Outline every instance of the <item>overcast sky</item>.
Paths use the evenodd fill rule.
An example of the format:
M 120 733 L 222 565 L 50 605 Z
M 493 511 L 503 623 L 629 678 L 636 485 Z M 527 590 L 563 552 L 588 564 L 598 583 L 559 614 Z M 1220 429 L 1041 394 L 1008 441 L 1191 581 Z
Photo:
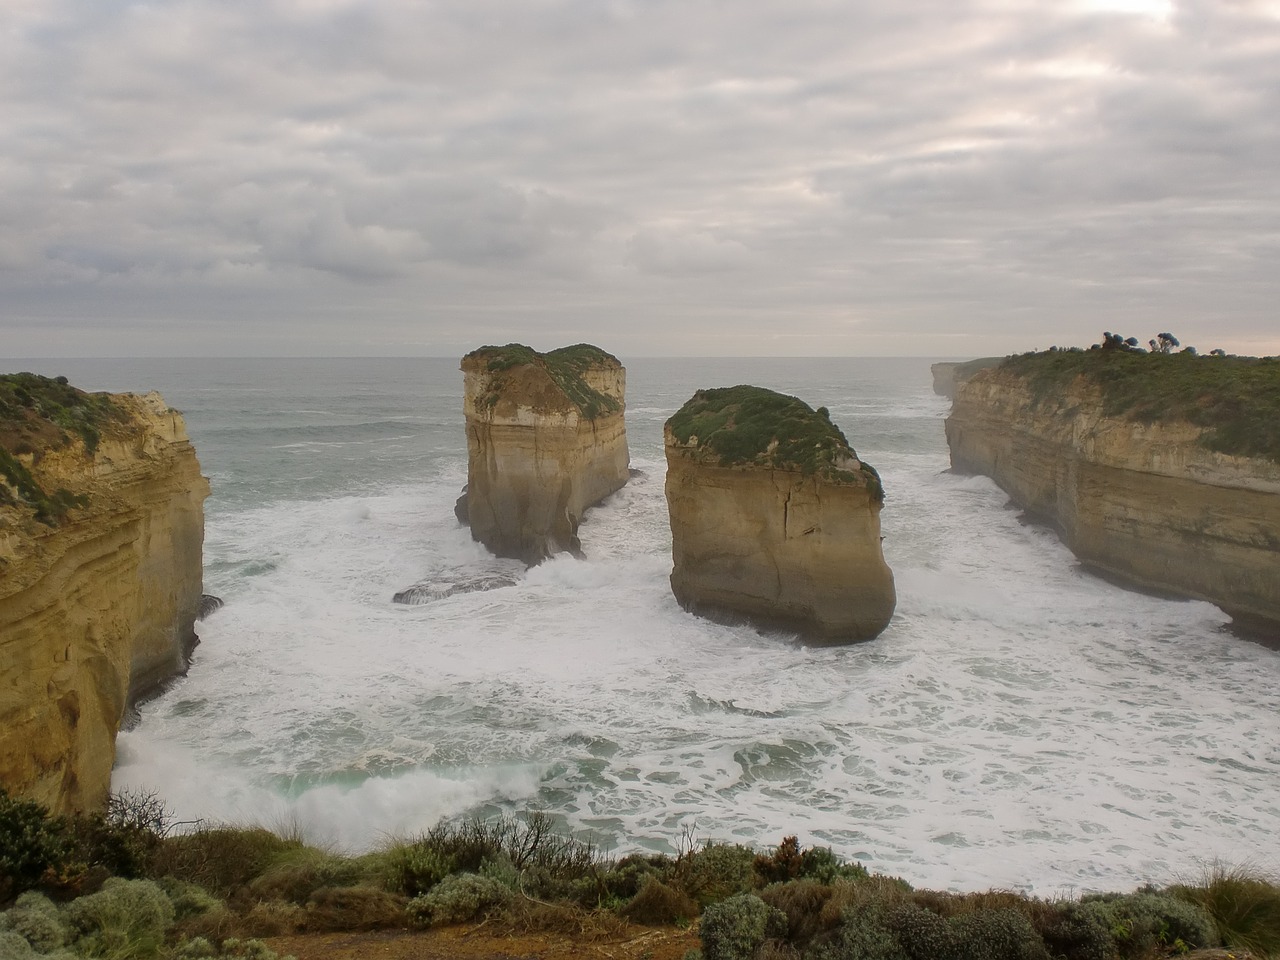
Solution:
M 0 356 L 456 355 L 481 343 L 521 340 L 543 349 L 587 339 L 621 355 L 983 355 L 1098 341 L 1103 328 L 1146 339 L 1165 329 L 1204 350 L 1280 354 L 1280 0 L 199 0 L 0 0 Z

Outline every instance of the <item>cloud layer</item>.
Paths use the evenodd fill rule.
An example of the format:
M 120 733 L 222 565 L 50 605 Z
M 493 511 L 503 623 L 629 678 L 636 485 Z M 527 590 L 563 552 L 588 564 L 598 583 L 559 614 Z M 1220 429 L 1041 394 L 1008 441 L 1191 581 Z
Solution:
M 1095 341 L 1104 327 L 1146 338 L 1166 328 L 1203 349 L 1280 353 L 1280 3 L 1273 0 L 915 0 L 897 5 L 846 0 L 409 0 L 157 0 L 152 3 L 0 0 L 0 355 L 456 354 L 481 342 L 523 340 L 544 348 L 586 338 L 623 354 L 980 354 Z

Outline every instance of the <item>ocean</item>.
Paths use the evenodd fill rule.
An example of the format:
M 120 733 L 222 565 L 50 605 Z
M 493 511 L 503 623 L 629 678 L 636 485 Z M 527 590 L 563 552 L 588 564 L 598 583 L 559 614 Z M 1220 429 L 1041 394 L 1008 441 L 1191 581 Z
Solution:
M 989 479 L 951 474 L 942 426 L 949 402 L 932 394 L 928 359 L 623 359 L 628 371 L 627 426 L 635 478 L 587 516 L 580 531 L 584 557 L 560 556 L 532 569 L 490 557 L 455 520 L 452 507 L 467 474 L 457 359 L 27 360 L 10 366 L 69 378 L 84 389 L 159 390 L 184 417 L 214 491 L 206 505 L 205 588 L 226 604 L 204 622 L 189 675 L 142 709 L 141 724 L 120 736 L 114 788 L 156 791 L 181 820 L 258 822 L 351 852 L 426 830 L 442 819 L 545 809 L 576 835 L 618 855 L 638 849 L 673 852 L 686 837 L 769 846 L 792 834 L 917 885 L 968 891 L 999 886 L 1051 896 L 1191 878 L 1213 859 L 1275 868 L 1280 843 L 1280 653 L 1230 633 L 1217 607 L 1132 593 L 1085 572 L 1049 530 L 1026 523 Z M 715 624 L 682 612 L 669 592 L 670 543 L 663 487 L 662 424 L 697 388 L 743 383 L 772 387 L 828 408 L 855 448 L 885 479 L 884 551 L 897 579 L 898 612 L 876 641 L 840 648 L 809 648 L 789 634 Z M 440 598 L 416 605 L 392 603 L 393 594 L 415 584 Z M 444 593 L 485 576 L 507 584 L 487 591 Z

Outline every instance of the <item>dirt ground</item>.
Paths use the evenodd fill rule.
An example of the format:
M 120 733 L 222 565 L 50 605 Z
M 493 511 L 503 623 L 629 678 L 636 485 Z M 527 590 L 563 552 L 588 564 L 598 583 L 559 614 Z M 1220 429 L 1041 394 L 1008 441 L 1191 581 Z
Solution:
M 468 960 L 681 960 L 687 951 L 700 945 L 694 929 L 631 927 L 613 937 L 590 940 L 558 934 L 540 933 L 507 935 L 481 924 L 424 931 L 380 931 L 365 933 L 312 934 L 270 938 L 266 943 L 282 956 L 292 954 L 300 960 Z

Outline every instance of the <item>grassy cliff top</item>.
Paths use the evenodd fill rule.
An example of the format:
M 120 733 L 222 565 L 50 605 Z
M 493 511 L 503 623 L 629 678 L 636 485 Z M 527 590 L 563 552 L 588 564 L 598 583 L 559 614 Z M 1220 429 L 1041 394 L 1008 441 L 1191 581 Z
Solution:
M 568 399 L 575 404 L 586 419 L 593 420 L 604 414 L 615 413 L 623 408 L 618 399 L 594 389 L 584 378 L 589 369 L 604 367 L 622 367 L 617 358 L 597 346 L 585 343 L 562 347 L 544 354 L 522 344 L 512 343 L 504 346 L 483 346 L 467 354 L 463 360 L 484 361 L 486 369 L 492 374 L 499 374 L 520 366 L 531 365 L 543 368 Z M 491 403 L 496 403 L 503 386 L 501 377 L 495 379 L 489 398 Z
M 19 455 L 38 455 L 46 450 L 65 447 L 78 437 L 91 455 L 96 448 L 102 431 L 109 423 L 123 420 L 127 416 L 106 393 L 90 394 L 69 385 L 65 377 L 49 378 L 26 372 L 0 375 L 0 506 L 24 506 L 33 510 L 35 518 L 49 524 L 56 523 L 72 506 L 85 506 L 86 498 L 61 489 L 51 493 L 43 489 L 19 459 Z
M 879 501 L 884 497 L 878 474 L 867 464 L 849 467 L 858 457 L 840 429 L 832 422 L 825 406 L 815 410 L 798 398 L 755 386 L 741 385 L 732 387 L 699 390 L 667 423 L 677 441 L 717 455 L 722 466 L 755 465 L 798 471 L 806 475 L 817 474 L 827 480 L 871 484 Z
M 1058 397 L 1078 376 L 1097 387 L 1103 396 L 1104 413 L 1145 423 L 1186 421 L 1205 429 L 1200 442 L 1209 449 L 1231 455 L 1256 457 L 1280 462 L 1280 357 L 1199 356 L 1193 353 L 1145 353 L 1113 350 L 1039 352 L 1010 357 L 999 368 L 1026 378 L 1038 399 Z

